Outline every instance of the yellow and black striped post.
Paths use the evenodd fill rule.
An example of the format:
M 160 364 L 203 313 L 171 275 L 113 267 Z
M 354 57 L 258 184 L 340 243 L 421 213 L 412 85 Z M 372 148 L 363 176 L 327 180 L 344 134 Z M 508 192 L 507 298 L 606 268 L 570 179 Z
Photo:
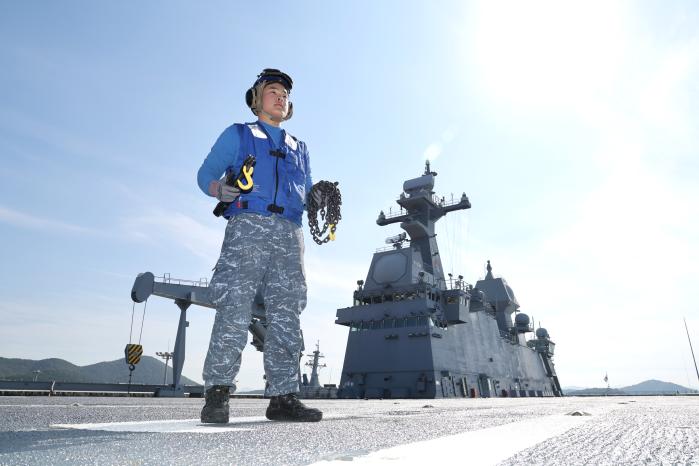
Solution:
M 125 348 L 125 353 L 126 363 L 130 365 L 134 365 L 139 363 L 143 353 L 143 349 L 142 345 L 138 344 L 127 344 Z

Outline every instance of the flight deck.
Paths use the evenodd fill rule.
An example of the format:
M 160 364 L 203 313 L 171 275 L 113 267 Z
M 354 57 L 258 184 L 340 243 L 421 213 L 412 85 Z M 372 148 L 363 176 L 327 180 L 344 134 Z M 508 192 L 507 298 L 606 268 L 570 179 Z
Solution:
M 364 464 L 432 464 L 446 460 L 472 464 L 694 464 L 699 463 L 699 396 L 639 397 L 488 398 L 472 399 L 392 400 L 308 400 L 308 404 L 324 411 L 323 421 L 316 423 L 280 423 L 263 418 L 267 399 L 231 399 L 231 423 L 224 425 L 202 425 L 198 419 L 203 399 L 169 398 L 0 396 L 0 465 L 48 464 L 226 464 L 249 465 Z

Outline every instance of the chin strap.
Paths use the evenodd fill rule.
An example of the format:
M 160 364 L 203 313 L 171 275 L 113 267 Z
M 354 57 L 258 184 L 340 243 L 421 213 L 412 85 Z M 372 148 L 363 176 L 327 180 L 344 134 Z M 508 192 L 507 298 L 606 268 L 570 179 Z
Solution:
M 262 115 L 268 118 L 269 120 L 274 121 L 279 124 L 286 119 L 282 119 L 278 121 L 276 121 L 274 117 L 270 114 L 260 109 L 256 115 L 258 118 L 261 114 Z

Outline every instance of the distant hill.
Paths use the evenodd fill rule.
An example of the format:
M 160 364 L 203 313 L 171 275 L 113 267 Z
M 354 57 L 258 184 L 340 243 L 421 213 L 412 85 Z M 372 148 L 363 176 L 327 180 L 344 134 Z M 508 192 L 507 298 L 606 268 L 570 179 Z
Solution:
M 0 358 L 0 380 L 32 381 L 36 375 L 38 380 L 46 381 L 48 380 L 86 382 L 83 375 L 80 372 L 80 367 L 61 359 L 52 358 L 38 361 L 22 359 L 16 359 Z M 41 372 L 37 374 L 32 372 L 37 370 Z
M 613 395 L 668 395 L 692 393 L 697 393 L 697 391 L 677 384 L 655 380 L 648 380 L 638 384 L 617 389 L 613 388 L 608 389 L 604 387 L 600 388 L 589 388 L 574 390 L 564 389 L 564 394 L 568 396 Z
M 565 396 L 584 396 L 607 395 L 629 395 L 629 394 L 619 389 L 612 388 L 608 389 L 606 387 L 602 388 L 588 388 L 576 390 L 564 391 Z
M 621 388 L 621 390 L 632 395 L 655 394 L 665 394 L 688 393 L 696 393 L 696 391 L 676 384 L 657 380 L 648 380 L 638 384 Z
M 65 360 L 53 358 L 35 361 L 36 360 L 0 358 L 0 380 L 29 381 L 37 380 L 42 381 L 76 382 L 91 383 L 128 383 L 129 373 L 128 367 L 123 359 L 83 366 L 77 366 Z M 143 384 L 162 384 L 166 365 L 158 359 L 144 355 L 133 373 L 132 383 Z M 181 382 L 185 385 L 199 385 L 199 384 L 183 376 Z M 167 382 L 172 383 L 172 367 L 168 366 Z

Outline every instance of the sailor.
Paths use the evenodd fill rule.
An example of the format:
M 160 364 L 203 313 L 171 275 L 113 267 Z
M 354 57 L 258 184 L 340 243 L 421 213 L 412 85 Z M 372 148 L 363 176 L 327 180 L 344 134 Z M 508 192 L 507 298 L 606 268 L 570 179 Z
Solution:
M 271 397 L 266 413 L 267 419 L 282 421 L 321 421 L 322 411 L 306 406 L 298 400 L 298 371 L 302 342 L 299 317 L 306 305 L 306 285 L 303 261 L 304 246 L 302 230 L 302 215 L 312 186 L 308 152 L 305 143 L 285 132 L 279 125 L 293 115 L 293 106 L 289 99 L 293 83 L 288 75 L 276 69 L 264 69 L 246 94 L 246 103 L 258 119 L 255 123 L 235 124 L 225 129 L 213 146 L 198 172 L 198 183 L 203 192 L 231 205 L 223 213 L 228 221 L 220 255 L 210 285 L 212 303 L 216 304 L 216 314 L 203 371 L 206 402 L 200 416 L 203 423 L 227 423 L 229 419 L 229 396 L 236 388 L 234 381 L 240 367 L 242 352 L 246 344 L 254 298 L 259 291 L 263 298 L 266 315 L 267 329 L 264 344 L 264 366 L 267 383 L 267 395 Z M 225 173 L 238 173 L 243 160 L 249 155 L 256 156 L 253 190 L 245 194 L 225 183 Z M 319 204 L 323 196 L 314 192 L 314 197 Z

